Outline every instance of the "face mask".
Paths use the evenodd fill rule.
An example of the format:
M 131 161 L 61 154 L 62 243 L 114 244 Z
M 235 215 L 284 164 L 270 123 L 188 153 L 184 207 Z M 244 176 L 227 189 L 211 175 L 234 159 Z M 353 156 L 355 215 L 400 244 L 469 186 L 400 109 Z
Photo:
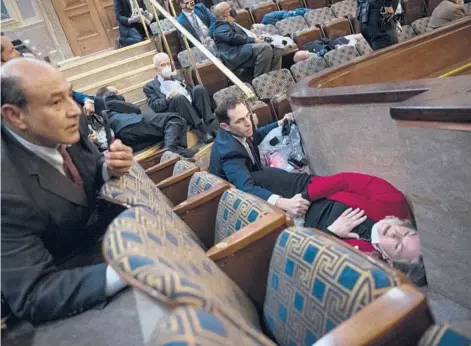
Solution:
M 379 244 L 380 242 L 378 231 L 378 227 L 379 223 L 378 222 L 374 224 L 371 231 L 371 243 L 374 244 Z
M 166 66 L 162 69 L 161 74 L 164 78 L 170 78 L 172 75 L 172 68 L 170 66 Z
M 237 16 L 237 11 L 235 9 L 231 8 L 229 14 L 230 12 L 230 16 L 235 19 Z

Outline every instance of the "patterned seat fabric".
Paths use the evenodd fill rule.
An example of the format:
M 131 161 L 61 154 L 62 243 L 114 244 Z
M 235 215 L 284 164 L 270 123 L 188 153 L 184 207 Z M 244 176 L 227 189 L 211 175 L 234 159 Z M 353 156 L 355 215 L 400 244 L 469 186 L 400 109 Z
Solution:
M 314 9 L 304 15 L 305 20 L 311 28 L 317 25 L 331 20 L 335 18 L 335 16 L 332 12 L 330 8 L 326 7 L 315 9 Z
M 113 220 L 104 237 L 103 244 L 105 259 L 132 285 L 147 292 L 155 299 L 168 306 L 178 306 L 187 305 L 204 309 L 210 312 L 217 312 L 230 319 L 239 320 L 244 324 L 248 324 L 259 329 L 259 318 L 254 306 L 249 299 L 237 285 L 211 260 L 207 257 L 205 251 L 194 239 L 192 232 L 177 228 L 165 214 L 156 212 L 150 209 L 140 207 L 126 210 Z
M 322 57 L 314 56 L 306 60 L 301 61 L 291 66 L 291 71 L 296 81 L 300 81 L 302 79 L 306 77 L 311 76 L 327 68 L 328 67 L 326 61 Z
M 422 337 L 419 343 L 419 346 L 471 346 L 471 339 L 455 330 L 448 324 L 442 325 L 435 325 L 429 328 L 426 332 Z
M 405 41 L 417 35 L 411 25 L 405 25 L 401 27 L 402 31 L 398 29 L 397 30 L 398 41 L 401 42 Z
M 177 30 L 173 24 L 167 19 L 164 19 L 160 21 L 162 29 L 164 32 L 168 32 L 175 31 Z
M 353 46 L 341 46 L 337 48 L 328 52 L 324 56 L 324 58 L 330 67 L 337 67 L 345 64 L 355 59 L 358 55 L 356 48 Z
M 208 190 L 214 186 L 219 183 L 226 183 L 226 181 L 214 175 L 207 172 L 196 172 L 192 177 L 189 184 L 188 191 L 188 198 L 193 197 L 203 192 Z
M 268 99 L 276 95 L 286 93 L 289 87 L 295 84 L 295 82 L 289 70 L 285 69 L 280 69 L 262 75 L 252 80 L 252 85 L 260 99 Z
M 334 13 L 336 17 L 348 17 L 349 15 L 356 16 L 357 4 L 355 0 L 344 0 L 339 2 L 332 4 L 331 9 L 333 13 Z
M 265 335 L 252 328 L 248 328 L 237 323 L 229 320 L 220 315 L 212 314 L 205 310 L 200 308 L 192 308 L 186 307 L 175 309 L 169 318 L 155 329 L 148 345 L 157 346 L 191 345 L 218 346 L 248 346 L 275 345 Z
M 357 50 L 360 55 L 367 55 L 373 53 L 373 50 L 364 37 L 363 37 L 360 33 L 356 39 L 357 41 L 356 48 Z
M 264 309 L 264 319 L 268 330 L 280 346 L 297 345 L 311 345 L 324 335 L 391 288 L 399 284 L 393 275 L 345 245 L 330 238 L 318 234 L 309 229 L 297 227 L 287 229 L 279 236 L 271 258 Z
M 265 35 L 278 35 L 279 33 L 275 26 L 270 24 L 266 25 L 262 24 L 254 24 L 252 27 L 251 32 L 252 32 L 258 36 Z
M 197 48 L 192 46 L 191 51 L 194 60 L 197 65 L 202 63 L 209 59 Z M 177 57 L 183 69 L 191 66 L 191 62 L 187 51 L 185 50 L 180 52 L 179 52 Z M 214 55 L 217 55 L 213 44 L 209 45 L 205 47 Z
M 416 34 L 419 35 L 426 33 L 426 32 L 432 30 L 428 28 L 428 25 L 430 21 L 430 17 L 425 17 L 414 21 L 411 25 Z
M 271 0 L 238 0 L 238 2 L 241 8 L 249 9 L 262 3 L 267 2 L 271 2 Z
M 295 16 L 297 17 L 289 17 L 277 22 L 275 26 L 278 31 L 280 35 L 285 36 L 292 35 L 298 31 L 302 30 L 308 27 L 307 23 L 306 22 L 303 17 L 299 16 Z
M 172 175 L 175 176 L 182 173 L 194 168 L 197 167 L 195 164 L 185 160 L 178 160 L 180 161 L 176 162 L 174 167 Z
M 162 163 L 170 160 L 174 158 L 183 158 L 180 155 L 171 151 L 167 150 L 168 151 L 165 151 L 161 157 L 160 163 Z
M 230 97 L 234 95 L 243 100 L 246 100 L 247 98 L 245 94 L 238 86 L 234 85 L 231 86 L 223 89 L 217 92 L 213 95 L 213 98 L 217 106 L 218 106 L 224 102 Z M 251 85 L 247 83 L 245 83 L 246 86 L 253 91 L 253 89 Z
M 244 227 L 260 218 L 264 215 L 275 211 L 270 204 L 252 195 L 248 194 L 236 189 L 229 189 L 224 192 L 219 203 L 216 219 L 215 232 L 215 245 Z

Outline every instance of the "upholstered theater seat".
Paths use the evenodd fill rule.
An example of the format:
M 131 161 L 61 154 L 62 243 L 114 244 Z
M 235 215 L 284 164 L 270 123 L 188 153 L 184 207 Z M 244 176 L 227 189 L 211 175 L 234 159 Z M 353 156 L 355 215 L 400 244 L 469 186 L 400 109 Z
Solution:
M 329 7 L 324 7 L 320 8 L 317 8 L 307 13 L 305 13 L 304 18 L 310 27 L 314 27 L 319 26 L 323 23 L 334 19 L 336 17 L 335 16 L 332 11 Z
M 412 22 L 411 26 L 414 30 L 417 35 L 420 35 L 432 30 L 428 25 L 430 21 L 430 17 L 425 17 L 416 20 L 413 22 Z
M 180 155 L 170 151 L 165 151 L 162 155 L 159 163 L 150 167 L 146 169 L 146 172 L 151 179 L 154 183 L 158 183 L 163 180 L 169 177 L 172 173 L 176 162 L 183 158 Z
M 337 67 L 345 64 L 353 60 L 358 57 L 358 53 L 357 49 L 353 46 L 341 46 L 337 48 L 328 52 L 324 56 L 324 58 L 330 67 Z
M 315 74 L 328 68 L 326 61 L 322 57 L 314 56 L 306 60 L 301 61 L 291 66 L 291 71 L 296 81 L 299 81 L 304 78 L 315 75 Z
M 282 20 L 278 21 L 275 25 L 280 35 L 285 36 L 292 36 L 298 31 L 309 28 L 308 27 L 308 25 L 304 18 L 300 16 L 297 16 L 293 17 L 289 17 Z
M 134 159 L 145 169 L 146 169 L 160 162 L 161 157 L 166 150 L 163 146 L 163 143 L 159 143 L 140 151 L 134 153 Z
M 471 338 L 461 333 L 448 324 L 441 325 L 435 325 L 429 328 L 423 336 L 420 341 L 419 346 L 471 346 Z
M 397 31 L 398 41 L 401 42 L 405 41 L 416 36 L 416 34 L 413 28 L 409 25 L 404 25 L 400 28 L 398 27 Z

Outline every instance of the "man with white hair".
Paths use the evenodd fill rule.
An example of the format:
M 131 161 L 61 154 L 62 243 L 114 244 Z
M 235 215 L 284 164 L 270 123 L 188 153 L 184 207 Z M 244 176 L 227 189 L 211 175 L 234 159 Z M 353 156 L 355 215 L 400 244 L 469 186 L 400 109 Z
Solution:
M 143 90 L 146 96 L 149 107 L 156 113 L 167 112 L 177 113 L 187 122 L 189 126 L 199 130 L 205 143 L 211 143 L 214 139 L 212 134 L 219 128 L 218 122 L 211 109 L 211 102 L 206 88 L 202 85 L 198 85 L 191 87 L 186 85 L 183 80 L 177 77 L 172 69 L 169 57 L 166 53 L 158 53 L 153 57 L 153 62 L 157 73 L 155 79 L 146 84 Z

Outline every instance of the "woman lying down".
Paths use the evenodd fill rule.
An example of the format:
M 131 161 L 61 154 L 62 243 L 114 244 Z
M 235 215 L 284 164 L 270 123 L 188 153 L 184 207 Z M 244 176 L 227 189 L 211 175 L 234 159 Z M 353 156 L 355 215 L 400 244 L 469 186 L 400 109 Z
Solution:
M 407 201 L 404 195 L 392 185 L 386 181 L 377 177 L 359 173 L 342 173 L 324 177 L 305 174 L 295 174 L 276 169 L 266 168 L 262 171 L 251 173 L 256 184 L 285 198 L 290 198 L 299 193 L 311 203 L 305 214 L 305 227 L 312 227 L 342 239 L 350 245 L 374 257 L 379 258 L 405 272 L 413 282 L 419 285 L 425 284 L 425 272 L 423 266 L 419 236 L 412 224 L 412 215 Z

